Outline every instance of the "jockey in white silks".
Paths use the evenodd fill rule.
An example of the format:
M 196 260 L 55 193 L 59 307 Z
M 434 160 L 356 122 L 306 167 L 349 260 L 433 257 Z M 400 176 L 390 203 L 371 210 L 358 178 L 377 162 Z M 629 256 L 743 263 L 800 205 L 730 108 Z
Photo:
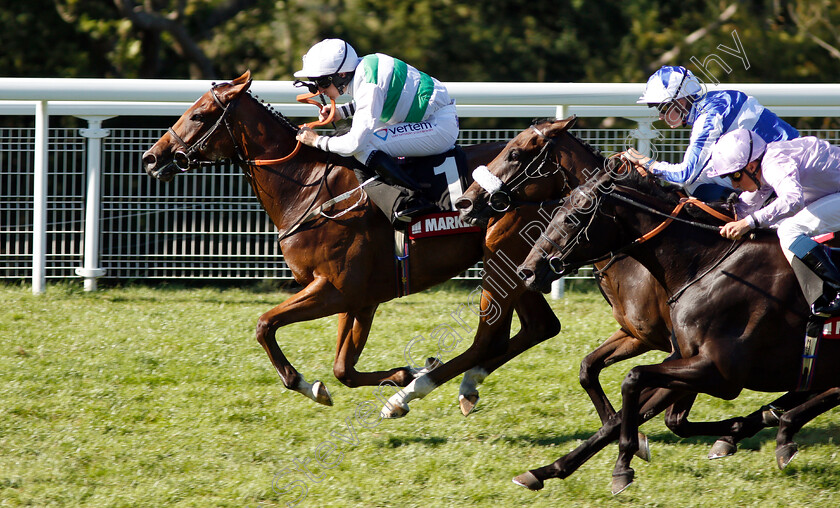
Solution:
M 352 156 L 377 173 L 390 185 L 369 185 L 365 190 L 393 222 L 410 220 L 410 216 L 437 209 L 415 192 L 417 185 L 399 166 L 392 157 L 415 157 L 441 154 L 453 148 L 459 132 L 455 103 L 441 82 L 398 59 L 378 53 L 359 58 L 352 46 L 340 39 L 327 39 L 314 45 L 303 58 L 303 68 L 294 75 L 312 80 L 320 91 L 334 100 L 346 93 L 353 101 L 337 108 L 336 114 L 339 119 L 352 118 L 352 125 L 347 133 L 336 136 L 321 136 L 304 127 L 297 137 L 305 144 L 344 156 Z M 329 114 L 332 106 L 325 106 L 319 115 L 323 121 Z
M 833 146 L 826 141 L 812 136 L 766 144 L 761 137 L 748 130 L 739 129 L 722 136 L 712 152 L 710 176 L 729 177 L 735 187 L 742 190 L 736 209 L 742 219 L 728 223 L 721 228 L 721 235 L 734 240 L 755 227 L 775 227 L 785 256 L 793 265 L 814 314 L 826 317 L 840 315 L 840 272 L 832 261 L 825 247 L 811 237 L 840 230 L 840 147 Z M 809 295 L 805 281 L 795 267 L 796 259 L 823 280 L 821 290 Z M 775 191 L 777 198 L 765 206 L 765 203 Z

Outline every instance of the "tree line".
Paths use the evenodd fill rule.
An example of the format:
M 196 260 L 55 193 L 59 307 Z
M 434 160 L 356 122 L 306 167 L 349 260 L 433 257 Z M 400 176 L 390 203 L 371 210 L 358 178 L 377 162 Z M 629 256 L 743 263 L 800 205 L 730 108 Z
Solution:
M 840 65 L 840 3 L 829 0 L 682 1 L 650 0 L 553 1 L 465 0 L 281 0 L 29 0 L 7 3 L 0 10 L 1 74 L 8 77 L 76 77 L 229 79 L 249 68 L 256 79 L 290 79 L 307 47 L 325 37 L 344 37 L 362 54 L 379 51 L 399 57 L 445 81 L 574 82 L 642 81 L 662 64 L 680 64 L 692 68 L 690 58 L 711 54 L 722 44 L 732 47 L 732 32 L 736 30 L 751 65 L 732 66 L 730 74 L 715 66 L 718 79 L 743 82 L 836 82 Z

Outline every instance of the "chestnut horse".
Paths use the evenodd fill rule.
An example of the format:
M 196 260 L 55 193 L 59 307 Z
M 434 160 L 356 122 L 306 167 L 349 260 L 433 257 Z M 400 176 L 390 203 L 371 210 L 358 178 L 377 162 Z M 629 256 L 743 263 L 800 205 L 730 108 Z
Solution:
M 482 182 L 489 190 L 475 181 L 455 204 L 461 211 L 462 221 L 483 224 L 506 213 L 533 217 L 524 230 L 493 228 L 488 230 L 487 243 L 510 242 L 510 238 L 519 236 L 523 244 L 532 245 L 547 225 L 560 200 L 589 177 L 602 171 L 609 161 L 570 132 L 575 116 L 563 120 L 543 121 L 517 135 L 486 168 L 495 182 Z M 599 373 L 607 366 L 652 350 L 672 353 L 670 312 L 667 293 L 647 269 L 630 256 L 618 256 L 610 262 L 600 261 L 594 264 L 599 287 L 612 308 L 613 316 L 621 327 L 601 345 L 583 359 L 580 371 L 580 383 L 591 399 L 603 425 L 616 413 L 599 382 Z M 766 425 L 776 423 L 776 411 L 789 408 L 803 400 L 803 396 L 792 395 L 784 397 L 746 417 L 745 424 L 737 435 L 720 437 L 709 452 L 709 458 L 720 458 L 736 453 L 736 442 L 753 435 Z M 687 417 L 687 409 L 683 405 L 668 411 L 666 425 L 678 435 L 685 437 L 703 433 Z M 649 458 L 645 435 L 639 435 L 642 440 L 640 457 Z M 550 286 L 545 284 L 530 288 L 547 292 Z
M 384 215 L 365 197 L 352 170 L 357 161 L 296 144 L 297 128 L 286 117 L 272 111 L 248 93 L 251 82 L 249 71 L 233 81 L 216 85 L 196 101 L 143 156 L 144 169 L 152 177 L 168 182 L 181 172 L 211 161 L 231 159 L 242 169 L 257 198 L 280 233 L 280 244 L 286 263 L 303 289 L 258 318 L 256 336 L 286 387 L 328 406 L 333 402 L 323 382 L 308 383 L 283 354 L 277 342 L 276 331 L 284 325 L 338 314 L 338 336 L 333 371 L 337 379 L 349 387 L 390 383 L 405 387 L 417 372 L 406 366 L 383 371 L 361 372 L 355 368 L 367 340 L 377 305 L 396 297 L 398 280 L 394 266 L 394 231 Z M 483 253 L 483 234 L 479 232 L 410 241 L 411 262 L 409 275 L 414 292 L 451 279 L 477 262 Z M 541 342 L 559 332 L 559 323 L 542 295 L 524 295 L 514 305 L 523 327 L 511 341 Z M 497 143 L 465 147 L 470 167 L 489 161 L 504 145 Z M 346 192 L 352 197 L 325 209 L 329 212 L 304 220 L 311 210 Z M 262 164 L 254 159 L 271 159 L 294 153 L 288 160 Z M 509 333 L 497 336 L 499 343 L 507 342 Z
M 802 365 L 803 343 L 810 311 L 774 232 L 756 231 L 753 239 L 725 240 L 717 232 L 721 222 L 703 215 L 667 221 L 662 216 L 679 215 L 679 195 L 632 171 L 619 175 L 606 171 L 576 189 L 555 217 L 520 269 L 531 284 L 547 276 L 556 277 L 573 268 L 622 251 L 646 267 L 671 298 L 672 326 L 679 357 L 667 359 L 659 364 L 633 367 L 622 384 L 622 408 L 601 429 L 576 449 L 552 464 L 522 474 L 513 481 L 532 489 L 540 489 L 547 478 L 565 478 L 608 443 L 619 438 L 619 453 L 613 474 L 612 492 L 619 493 L 631 483 L 635 474 L 629 463 L 638 447 L 638 426 L 670 405 L 694 399 L 698 392 L 729 400 L 735 398 L 744 389 L 773 392 L 798 389 Z M 822 394 L 782 415 L 777 442 L 777 462 L 783 468 L 797 451 L 791 437 L 808 420 L 840 403 L 838 396 L 840 349 L 839 341 L 823 340 L 812 373 L 811 391 Z M 739 428 L 740 418 L 709 424 L 706 433 L 725 434 Z

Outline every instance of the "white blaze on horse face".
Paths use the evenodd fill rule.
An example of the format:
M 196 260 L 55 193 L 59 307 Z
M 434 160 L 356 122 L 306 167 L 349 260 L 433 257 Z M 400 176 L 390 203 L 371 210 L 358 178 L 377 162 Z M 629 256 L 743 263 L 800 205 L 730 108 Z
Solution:
M 474 181 L 480 185 L 484 190 L 491 194 L 501 189 L 503 182 L 497 177 L 491 173 L 485 165 L 481 165 L 474 170 L 472 174 Z

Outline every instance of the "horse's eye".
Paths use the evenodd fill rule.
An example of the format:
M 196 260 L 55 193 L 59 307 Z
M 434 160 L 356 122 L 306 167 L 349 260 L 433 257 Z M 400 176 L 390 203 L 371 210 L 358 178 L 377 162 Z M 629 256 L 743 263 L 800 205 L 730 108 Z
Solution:
M 200 113 L 195 113 L 191 116 L 191 120 L 195 122 L 204 122 L 204 115 Z
M 511 150 L 508 156 L 509 160 L 514 161 L 518 161 L 520 156 L 520 151 L 518 150 Z

